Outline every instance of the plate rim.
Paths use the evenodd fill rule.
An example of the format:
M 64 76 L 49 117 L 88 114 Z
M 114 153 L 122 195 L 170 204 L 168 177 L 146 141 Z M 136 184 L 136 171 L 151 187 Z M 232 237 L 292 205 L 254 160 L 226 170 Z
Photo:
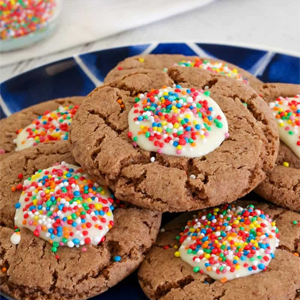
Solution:
M 275 53 L 289 56 L 293 56 L 300 59 L 300 51 L 299 53 L 292 51 L 287 51 L 279 48 L 273 47 L 265 47 L 249 43 L 238 43 L 240 42 L 233 43 L 225 41 L 211 41 L 207 40 L 203 41 L 197 41 L 188 40 L 184 41 L 153 41 L 130 44 L 124 43 L 114 47 L 106 47 L 96 50 L 88 51 L 80 53 L 76 53 L 72 55 L 67 55 L 59 59 L 43 64 L 37 66 L 21 73 L 11 77 L 1 82 L 0 83 L 0 87 L 12 79 L 23 75 L 29 72 L 31 72 L 39 68 L 48 66 L 62 61 L 71 58 L 75 59 L 80 56 L 88 54 L 93 54 L 102 51 L 107 50 L 111 50 L 126 47 L 131 47 L 145 45 L 149 45 L 141 54 L 145 52 L 149 49 L 153 50 L 160 44 L 186 44 L 189 48 L 189 44 L 210 44 L 219 46 L 240 47 L 242 48 L 256 50 L 270 52 L 275 52 Z M 1 90 L 0 93 L 1 96 Z

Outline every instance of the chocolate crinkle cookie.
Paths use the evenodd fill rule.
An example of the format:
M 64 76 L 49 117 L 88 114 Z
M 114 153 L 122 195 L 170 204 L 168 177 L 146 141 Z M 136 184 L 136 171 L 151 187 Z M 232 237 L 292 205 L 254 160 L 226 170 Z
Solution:
M 300 134 L 299 130 L 300 126 L 300 85 L 275 83 L 271 83 L 262 85 L 260 92 L 268 104 L 275 118 L 278 127 L 280 138 L 280 145 L 279 152 L 274 170 L 268 173 L 266 179 L 254 190 L 261 196 L 267 200 L 286 208 L 300 212 Z
M 0 144 L 0 161 L 15 152 L 50 141 L 58 143 L 58 148 L 60 141 L 67 140 L 69 127 L 72 121 L 73 117 L 82 101 L 84 100 L 84 97 L 68 97 L 66 98 L 61 98 L 40 103 L 29 107 L 0 120 L 0 131 L 1 135 Z
M 191 68 L 196 68 L 205 70 L 228 77 L 233 78 L 250 86 L 255 89 L 258 89 L 262 84 L 262 82 L 250 73 L 243 69 L 237 66 L 222 60 L 210 58 L 205 58 L 194 56 L 187 56 L 176 54 L 171 55 L 169 54 L 149 54 L 147 55 L 142 55 L 130 57 L 122 61 L 113 69 L 107 74 L 104 82 L 109 83 L 121 79 L 125 75 L 154 70 L 167 72 L 170 67 L 177 66 Z
M 279 143 L 277 125 L 267 104 L 250 86 L 236 80 L 198 68 L 175 66 L 164 72 L 157 70 L 141 70 L 133 74 L 128 74 L 117 80 L 96 89 L 90 93 L 76 114 L 70 130 L 70 138 L 71 150 L 77 162 L 101 183 L 110 187 L 118 198 L 139 206 L 160 211 L 182 211 L 193 210 L 231 202 L 248 193 L 266 178 L 266 173 L 272 170 L 277 156 Z
M 26 149 L 19 153 L 13 154 L 2 161 L 0 169 L 0 232 L 1 236 L 0 253 L 0 289 L 2 293 L 19 300 L 46 299 L 52 300 L 67 299 L 86 299 L 102 293 L 116 284 L 138 268 L 157 236 L 161 219 L 160 213 L 132 206 L 124 205 L 114 198 L 108 190 L 97 183 L 77 165 L 70 153 L 67 141 L 62 141 L 59 149 L 56 143 L 51 142 Z
M 299 242 L 300 234 L 300 214 L 269 204 L 243 200 L 204 211 L 183 214 L 166 225 L 161 231 L 155 244 L 144 260 L 138 274 L 140 285 L 147 296 L 152 300 L 196 300 L 200 299 L 213 300 L 231 300 L 235 299 L 244 300 L 270 299 L 275 300 L 300 300 L 300 246 Z

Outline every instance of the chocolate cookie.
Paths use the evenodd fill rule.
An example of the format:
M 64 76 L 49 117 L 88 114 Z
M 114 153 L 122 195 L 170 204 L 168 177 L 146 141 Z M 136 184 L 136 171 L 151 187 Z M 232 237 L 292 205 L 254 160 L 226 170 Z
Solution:
M 249 204 L 253 204 L 257 208 L 265 212 L 261 220 L 266 220 L 269 216 L 275 221 L 280 234 L 279 245 L 275 251 L 275 258 L 270 254 L 264 254 L 270 246 L 261 242 L 253 248 L 262 249 L 251 254 L 246 245 L 233 246 L 239 241 L 234 238 L 234 230 L 221 227 L 221 236 L 216 230 L 216 235 L 210 232 L 211 226 L 207 225 L 206 230 L 200 229 L 204 239 L 198 238 L 199 245 L 203 245 L 204 252 L 199 251 L 197 247 L 189 250 L 191 258 L 197 253 L 193 263 L 197 264 L 203 260 L 203 256 L 207 256 L 204 268 L 192 267 L 181 258 L 181 250 L 179 240 L 184 239 L 187 232 L 186 225 L 196 212 L 183 214 L 166 225 L 159 235 L 155 244 L 140 267 L 138 275 L 140 284 L 146 295 L 152 300 L 184 299 L 189 300 L 203 299 L 210 300 L 220 299 L 225 300 L 239 299 L 244 300 L 268 299 L 277 300 L 289 300 L 300 299 L 300 260 L 299 256 L 300 250 L 299 246 L 300 230 L 300 214 L 268 204 L 242 201 L 238 201 L 235 205 L 239 205 L 244 208 Z M 241 276 L 231 280 L 215 280 L 206 273 L 211 272 L 225 275 L 238 273 L 248 259 L 250 262 L 247 267 L 251 275 L 245 277 Z M 229 245 L 224 257 L 220 254 L 226 249 L 221 247 L 215 247 L 216 250 L 209 250 L 209 240 L 205 247 L 206 239 L 226 239 L 227 233 Z M 267 227 L 258 226 L 259 216 L 254 217 L 250 216 L 249 223 L 256 222 L 256 234 L 252 231 L 250 240 L 245 235 L 246 243 L 258 236 L 263 236 L 259 233 Z M 248 221 L 245 212 L 240 212 L 240 222 Z M 220 256 L 221 267 L 210 267 L 217 264 L 214 256 Z M 234 247 L 238 247 L 235 253 L 236 257 L 230 258 L 230 252 Z M 218 213 L 206 217 L 211 221 L 214 215 L 219 223 Z M 190 226 L 195 226 L 195 233 L 199 224 L 190 223 L 188 227 L 193 230 Z M 230 232 L 235 242 L 230 244 Z M 246 228 L 242 227 L 237 232 L 243 233 Z M 238 234 L 239 238 L 244 239 L 243 234 Z M 204 224 L 206 220 L 202 218 L 200 223 Z M 231 259 L 234 263 L 229 267 Z M 184 234 L 178 236 L 184 229 Z M 264 271 L 256 273 L 259 269 Z M 266 268 L 266 264 L 272 259 Z M 219 213 L 223 212 L 220 207 Z M 267 238 L 264 236 L 261 241 Z M 262 223 L 267 224 L 267 220 Z M 255 209 L 254 213 L 259 212 Z
M 62 173 L 65 179 L 59 182 L 59 172 L 54 173 L 54 181 L 43 171 L 38 171 L 64 161 L 68 164 L 75 164 L 74 160 L 70 154 L 67 141 L 62 141 L 58 149 L 57 144 L 52 142 L 27 149 L 19 153 L 13 154 L 2 162 L 0 172 L 0 204 L 1 210 L 0 223 L 1 240 L 0 251 L 1 255 L 0 264 L 1 292 L 17 299 L 85 299 L 100 294 L 116 284 L 136 269 L 155 240 L 160 226 L 161 214 L 153 211 L 118 204 L 113 211 L 114 224 L 99 245 L 94 245 L 93 241 L 86 241 L 88 231 L 94 218 L 103 216 L 107 210 L 92 213 L 100 204 L 94 203 L 93 194 L 98 193 L 102 195 L 103 189 L 96 185 L 95 188 L 88 179 L 89 190 L 86 195 L 92 198 L 88 208 L 85 204 L 74 206 L 74 199 L 78 204 L 81 198 L 74 198 L 71 202 L 70 185 L 66 184 L 72 173 Z M 56 198 L 60 203 L 54 211 L 50 208 L 56 205 L 53 192 L 46 203 L 41 203 L 46 196 L 41 192 L 35 193 L 35 189 L 41 188 L 45 179 L 45 186 L 52 188 L 52 184 L 62 182 L 61 191 L 54 190 L 63 198 Z M 22 189 L 26 207 L 20 211 L 23 219 L 22 224 L 36 226 L 34 232 L 24 227 L 14 230 L 14 218 L 16 211 L 20 209 L 21 199 L 18 204 Z M 64 226 L 63 234 L 72 235 L 72 228 L 86 228 L 78 238 L 68 242 L 68 246 L 61 246 L 65 239 L 58 243 L 55 239 L 60 236 L 60 226 Z M 46 240 L 42 239 L 43 221 L 54 216 L 55 223 L 49 223 L 48 238 L 53 239 L 52 245 Z M 68 211 L 68 207 L 75 211 L 64 225 L 58 221 L 65 221 L 63 215 Z M 42 218 L 44 207 L 47 205 L 47 217 Z M 41 180 L 39 185 L 35 185 L 34 181 L 39 175 Z M 78 227 L 73 223 L 81 224 L 77 219 L 80 214 L 82 227 Z M 79 176 L 72 184 L 76 184 L 77 180 L 86 180 Z M 79 246 L 83 238 L 86 242 L 85 246 Z M 78 197 L 79 190 L 75 189 L 74 197 Z M 34 224 L 36 218 L 40 218 L 41 223 Z M 73 218 L 73 214 L 81 211 L 83 212 Z M 65 231 L 66 223 L 70 224 L 69 229 Z M 18 216 L 15 221 L 21 221 Z M 69 206 L 62 204 L 69 202 Z M 109 202 L 101 200 L 104 204 Z M 90 219 L 88 215 L 95 216 Z
M 75 112 L 77 108 L 73 109 L 81 103 L 84 97 L 70 97 L 66 98 L 61 98 L 45 102 L 29 107 L 4 119 L 0 120 L 1 135 L 0 144 L 0 148 L 1 152 L 0 159 L 3 159 L 11 153 L 15 152 L 16 148 L 20 147 L 21 143 L 26 139 L 28 142 L 29 134 L 31 134 L 32 140 L 31 145 L 35 139 L 35 143 L 41 143 L 47 139 L 47 135 L 41 135 L 37 133 L 42 130 L 45 132 L 51 128 L 49 118 L 50 114 L 47 115 L 47 113 L 57 110 L 70 113 L 71 116 L 73 112 Z M 23 134 L 27 133 L 28 136 L 23 139 L 18 146 L 16 139 L 23 129 Z M 31 130 L 26 132 L 26 127 L 33 123 L 34 121 L 36 133 Z M 52 133 L 51 140 L 59 140 L 60 136 L 55 137 Z M 53 132 L 56 132 L 54 126 L 52 126 Z M 65 132 L 65 128 L 62 128 L 61 132 Z M 41 125 L 42 121 L 46 124 Z M 62 108 L 66 106 L 67 110 Z M 58 113 L 57 111 L 56 117 L 58 117 Z M 38 120 L 40 123 L 36 124 Z M 41 130 L 37 129 L 41 127 Z
M 255 188 L 265 177 L 267 171 L 273 169 L 279 144 L 276 124 L 266 103 L 248 86 L 241 82 L 197 68 L 184 68 L 179 66 L 170 68 L 166 74 L 155 70 L 126 75 L 123 79 L 97 88 L 89 94 L 77 113 L 70 129 L 70 138 L 71 148 L 76 161 L 80 164 L 102 184 L 108 185 L 119 199 L 147 208 L 162 211 L 184 211 L 213 206 L 233 201 Z M 136 137 L 129 129 L 128 119 L 136 106 L 153 101 L 153 105 L 136 111 L 144 112 L 152 118 L 150 110 L 156 110 L 157 93 L 162 86 L 173 86 L 174 83 L 182 86 L 182 93 L 191 93 L 194 98 L 181 97 L 185 100 L 174 100 L 177 96 L 165 101 L 163 105 L 174 102 L 174 107 L 168 104 L 164 111 L 180 109 L 190 103 L 203 117 L 213 107 L 206 109 L 207 102 L 203 101 L 192 103 L 198 96 L 213 102 L 217 111 L 222 110 L 215 120 L 206 124 L 206 131 L 195 121 L 189 126 L 190 121 L 183 118 L 178 125 L 174 120 L 169 122 L 172 128 L 173 136 L 158 136 L 163 125 L 156 123 L 159 129 L 153 129 L 153 122 L 149 128 L 157 133 L 146 132 L 144 137 Z M 193 144 L 201 142 L 207 131 L 218 133 L 228 130 L 229 125 L 229 137 L 225 134 L 209 141 L 215 142 L 214 148 L 208 140 L 209 152 L 204 145 L 203 150 L 200 157 L 185 157 L 190 156 Z M 144 150 L 136 143 L 146 137 L 155 144 L 148 145 L 150 150 Z M 172 145 L 177 152 L 170 155 L 164 154 Z M 158 111 L 156 115 L 163 115 L 169 120 L 172 116 Z M 183 133 L 179 135 L 180 124 L 184 124 Z M 194 88 L 210 89 L 197 93 Z M 188 147 L 187 152 L 181 152 L 183 147 Z M 201 138 L 197 139 L 199 127 Z M 175 126 L 178 134 L 175 138 Z M 148 124 L 142 131 L 147 130 Z M 204 115 L 199 111 L 205 111 Z
M 255 190 L 258 194 L 269 201 L 273 202 L 280 206 L 285 207 L 300 212 L 300 134 L 299 130 L 300 126 L 300 85 L 284 84 L 279 83 L 275 84 L 269 83 L 271 84 L 264 84 L 261 89 L 261 93 L 263 97 L 269 104 L 278 102 L 282 98 L 284 102 L 288 98 L 292 98 L 291 100 L 298 101 L 298 106 L 295 102 L 293 109 L 291 106 L 285 108 L 290 112 L 280 113 L 276 106 L 271 105 L 277 121 L 280 129 L 280 139 L 281 139 L 278 157 L 276 161 L 276 166 L 273 171 L 269 173 L 267 177 Z M 282 135 L 286 132 L 286 137 L 291 138 L 290 145 L 287 146 L 288 140 L 282 141 Z M 298 98 L 293 98 L 293 97 L 298 94 Z
M 157 55 L 150 54 L 148 55 L 143 55 L 130 57 L 121 62 L 113 69 L 107 75 L 104 82 L 109 83 L 121 79 L 124 75 L 131 74 L 138 72 L 148 71 L 152 70 L 167 71 L 167 69 L 176 65 L 184 67 L 193 67 L 207 70 L 216 73 L 231 77 L 250 85 L 255 89 L 261 86 L 262 82 L 250 73 L 230 63 L 220 60 L 204 58 L 200 58 L 196 56 L 172 55 L 165 54 Z

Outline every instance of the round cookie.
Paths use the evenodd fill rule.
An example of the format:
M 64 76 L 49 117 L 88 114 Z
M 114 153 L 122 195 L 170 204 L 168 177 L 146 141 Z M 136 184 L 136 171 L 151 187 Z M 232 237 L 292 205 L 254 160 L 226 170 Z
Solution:
M 14 152 L 17 147 L 16 143 L 13 142 L 17 138 L 19 130 L 24 128 L 31 124 L 34 120 L 43 115 L 47 112 L 51 112 L 57 109 L 62 106 L 79 105 L 83 101 L 84 97 L 66 97 L 68 98 L 63 98 L 52 100 L 35 105 L 13 114 L 10 116 L 1 120 L 0 121 L 1 134 L 0 145 L 1 153 L 0 158 L 1 160 L 6 157 L 10 154 Z
M 224 76 L 231 76 L 245 82 L 255 89 L 261 86 L 262 82 L 250 73 L 245 70 L 225 61 L 215 59 L 201 58 L 195 56 L 191 56 L 163 54 L 149 54 L 147 55 L 142 55 L 130 57 L 118 63 L 118 65 L 107 74 L 104 83 L 109 83 L 120 79 L 128 74 L 133 74 L 137 72 L 156 70 L 162 71 L 179 64 L 184 67 L 194 66 L 199 68 L 200 67 L 215 73 L 224 74 Z
M 236 299 L 245 300 L 269 299 L 276 300 L 280 300 L 284 299 L 289 300 L 299 299 L 300 295 L 300 260 L 299 256 L 300 218 L 299 214 L 276 206 L 263 203 L 240 201 L 234 204 L 244 207 L 251 204 L 269 214 L 276 223 L 280 236 L 280 243 L 275 252 L 275 258 L 272 259 L 266 270 L 259 273 L 222 282 L 219 280 L 215 280 L 195 269 L 179 257 L 174 257 L 179 246 L 179 242 L 176 238 L 196 212 L 183 214 L 166 225 L 159 235 L 155 244 L 147 255 L 139 270 L 138 274 L 140 285 L 148 297 L 152 300 L 175 300 L 179 299 L 192 300 L 200 299 L 213 300 L 217 299 L 228 300 Z
M 300 212 L 300 159 L 285 143 L 281 141 L 275 168 L 272 172 L 268 173 L 267 177 L 255 190 L 255 192 L 265 199 L 283 207 Z M 270 83 L 268 84 L 264 84 L 260 90 L 261 95 L 268 103 L 273 102 L 279 97 L 293 97 L 300 94 L 300 85 L 287 84 L 275 83 L 277 84 Z M 300 146 L 298 146 L 299 150 L 300 152 Z
M 276 124 L 266 103 L 248 86 L 241 82 L 196 68 L 171 67 L 166 74 L 156 70 L 127 75 L 121 80 L 97 88 L 89 94 L 77 113 L 70 129 L 70 137 L 71 149 L 76 161 L 80 164 L 102 184 L 109 186 L 118 198 L 136 205 L 160 211 L 185 211 L 214 206 L 224 203 L 231 202 L 253 190 L 265 177 L 266 172 L 273 169 L 279 144 Z M 204 156 L 195 158 L 180 157 L 147 151 L 135 146 L 128 134 L 128 115 L 139 94 L 166 86 L 172 86 L 175 82 L 183 87 L 210 88 L 210 96 L 219 106 L 226 116 L 229 127 L 229 137 L 215 150 Z
M 55 163 L 63 161 L 70 164 L 76 164 L 70 153 L 67 141 L 62 141 L 58 150 L 57 144 L 52 142 L 27 149 L 19 153 L 13 154 L 3 161 L 0 168 L 0 206 L 1 212 L 0 221 L 1 225 L 0 229 L 1 239 L 0 251 L 1 255 L 0 266 L 1 292 L 17 299 L 27 300 L 32 299 L 86 299 L 102 293 L 123 279 L 137 268 L 155 240 L 160 227 L 161 214 L 156 212 L 131 206 L 117 205 L 113 211 L 114 225 L 105 236 L 106 240 L 96 247 L 90 244 L 78 248 L 60 247 L 54 255 L 51 244 L 41 238 L 36 237 L 34 233 L 26 228 L 21 228 L 21 242 L 17 245 L 12 244 L 11 237 L 14 232 L 14 225 L 15 205 L 20 199 L 23 180 L 34 174 L 38 170 L 47 168 Z

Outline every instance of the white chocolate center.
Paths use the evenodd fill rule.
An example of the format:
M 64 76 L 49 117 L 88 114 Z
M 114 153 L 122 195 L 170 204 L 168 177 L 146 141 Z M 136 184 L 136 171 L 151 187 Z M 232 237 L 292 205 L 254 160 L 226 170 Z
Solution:
M 59 242 L 60 247 L 66 245 L 70 247 L 82 245 L 90 243 L 96 246 L 111 228 L 113 223 L 112 204 L 108 199 L 112 200 L 110 192 L 106 189 L 100 188 L 98 184 L 94 183 L 88 175 L 83 173 L 82 169 L 78 166 L 62 163 L 36 173 L 29 180 L 25 180 L 24 185 L 25 191 L 22 192 L 15 215 L 15 225 L 20 228 L 24 227 L 30 229 L 35 235 L 52 242 Z M 76 177 L 73 183 L 69 184 L 69 178 L 73 178 Z M 52 185 L 50 188 L 46 186 L 49 179 Z M 83 186 L 87 188 L 87 192 L 83 191 Z M 64 237 L 66 242 L 61 242 Z M 61 173 L 56 172 L 60 169 Z M 48 179 L 43 180 L 44 176 Z M 15 241 L 17 237 L 12 238 Z
M 141 148 L 148 151 L 152 151 L 169 155 L 191 157 L 200 157 L 217 149 L 228 135 L 228 124 L 226 118 L 221 109 L 215 101 L 208 96 L 210 92 L 196 91 L 192 92 L 188 89 L 184 88 L 172 88 L 168 87 L 160 90 L 156 93 L 140 95 L 139 100 L 130 111 L 128 116 L 129 128 L 130 133 L 134 142 Z
M 40 143 L 52 141 L 57 140 L 68 140 L 68 132 L 67 130 L 71 123 L 74 112 L 74 108 L 60 106 L 58 109 L 42 116 L 40 116 L 35 120 L 33 120 L 31 124 L 24 128 L 20 130 L 14 142 L 17 146 L 16 151 L 22 150 L 36 145 Z
M 242 207 L 233 208 L 227 215 L 209 221 L 207 226 L 207 216 L 203 216 L 195 217 L 193 226 L 190 225 L 185 227 L 189 232 L 179 249 L 181 259 L 194 268 L 198 268 L 204 273 L 216 280 L 220 280 L 224 278 L 231 280 L 236 278 L 248 276 L 260 272 L 266 268 L 274 256 L 275 251 L 279 244 L 278 240 L 275 233 L 276 229 L 275 225 L 270 222 L 268 218 L 261 219 L 260 217 L 255 221 L 248 224 L 235 223 L 240 220 L 238 214 L 234 222 L 228 224 L 224 221 L 224 225 L 220 225 L 220 219 L 225 221 L 227 217 L 243 211 Z M 261 230 L 260 235 L 249 238 L 253 233 L 258 227 Z M 209 228 L 216 228 L 219 226 L 222 228 L 208 233 Z M 260 215 L 261 211 L 257 209 L 255 211 Z M 191 248 L 195 249 L 196 254 L 192 252 Z M 244 247 L 250 244 L 249 249 Z M 241 229 L 243 234 L 239 235 Z M 231 236 L 233 232 L 237 234 Z M 222 260 L 223 256 L 227 260 Z M 221 256 L 218 251 L 222 252 Z M 200 241 L 198 245 L 196 241 Z

